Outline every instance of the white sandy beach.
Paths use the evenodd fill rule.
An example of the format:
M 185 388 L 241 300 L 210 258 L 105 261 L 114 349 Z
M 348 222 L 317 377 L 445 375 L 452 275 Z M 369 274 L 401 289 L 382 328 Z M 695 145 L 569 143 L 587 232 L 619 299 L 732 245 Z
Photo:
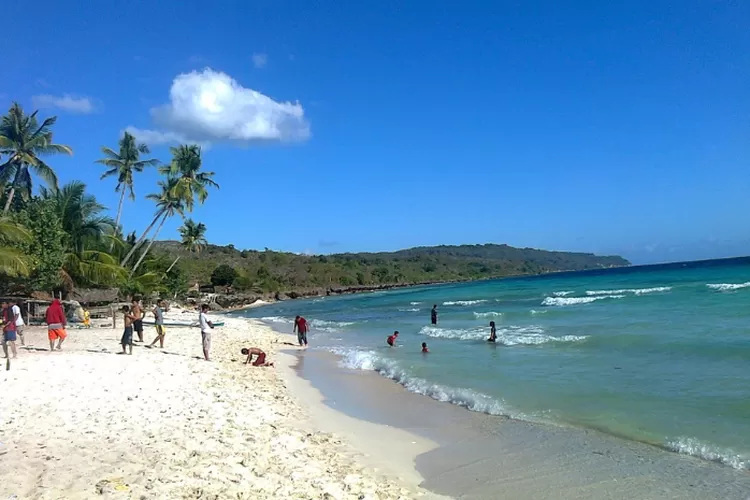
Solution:
M 254 345 L 268 352 L 270 361 L 278 361 L 277 351 L 285 345 L 274 342 L 292 340 L 252 321 L 229 318 L 213 335 L 212 362 L 202 361 L 199 329 L 167 327 L 166 350 L 146 349 L 137 345 L 132 356 L 118 354 L 121 328 L 70 329 L 62 352 L 49 353 L 45 328 L 27 329 L 27 343 L 45 350 L 21 350 L 10 371 L 2 371 L 1 440 L 6 448 L 0 471 L 0 497 L 25 499 L 134 498 L 272 499 L 353 498 L 383 499 L 432 497 L 409 481 L 357 458 L 357 451 L 341 437 L 315 430 L 308 409 L 297 402 L 280 373 L 290 370 L 245 366 L 239 348 Z M 196 314 L 173 311 L 166 318 L 193 319 Z M 146 326 L 145 341 L 154 339 L 153 327 Z

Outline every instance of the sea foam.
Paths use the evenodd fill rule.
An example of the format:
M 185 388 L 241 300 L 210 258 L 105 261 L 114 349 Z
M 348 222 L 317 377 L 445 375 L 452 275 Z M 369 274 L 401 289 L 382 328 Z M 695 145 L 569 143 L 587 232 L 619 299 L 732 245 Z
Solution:
M 553 295 L 557 297 L 564 297 L 571 294 L 576 293 L 573 291 L 555 291 L 557 292 L 553 292 Z
M 293 322 L 293 318 L 289 317 L 268 316 L 270 317 L 266 317 L 258 318 L 262 321 L 274 323 L 281 323 L 292 324 Z
M 548 306 L 567 306 L 591 303 L 597 300 L 610 299 L 617 299 L 624 298 L 626 295 L 602 295 L 600 296 L 578 297 L 547 297 L 542 301 L 541 305 Z
M 740 289 L 750 287 L 750 282 L 747 282 L 739 284 L 727 284 L 723 283 L 721 284 L 707 284 L 706 286 L 711 289 L 719 291 L 731 291 Z
M 611 295 L 620 295 L 630 293 L 636 295 L 641 295 L 653 293 L 666 292 L 672 290 L 672 286 L 661 286 L 657 287 L 637 289 L 629 289 L 607 290 L 598 290 L 586 291 L 586 294 L 590 296 Z
M 448 402 L 478 412 L 496 415 L 512 416 L 516 418 L 522 418 L 522 415 L 515 415 L 508 411 L 501 402 L 491 397 L 476 391 L 464 388 L 458 388 L 432 383 L 424 379 L 412 376 L 400 367 L 397 362 L 383 357 L 372 351 L 365 351 L 353 349 L 333 348 L 332 352 L 342 357 L 340 364 L 347 368 L 356 370 L 373 371 L 402 385 L 409 391 L 427 396 L 442 402 Z
M 501 316 L 504 314 L 502 312 L 498 312 L 491 311 L 487 312 L 473 312 L 473 314 L 477 319 L 481 318 L 496 317 Z
M 721 448 L 707 444 L 693 438 L 681 438 L 668 442 L 667 447 L 670 449 L 679 453 L 689 455 L 707 460 L 721 463 L 740 470 L 745 470 L 750 469 L 750 456 L 739 454 L 730 449 Z
M 497 329 L 497 343 L 503 345 L 509 346 L 522 345 L 537 345 L 558 342 L 577 342 L 589 338 L 585 336 L 568 335 L 557 337 L 545 334 L 543 328 L 536 326 L 509 326 L 511 327 Z M 489 335 L 489 328 L 455 329 L 442 328 L 431 326 L 425 326 L 420 329 L 419 334 L 435 338 L 458 340 L 486 340 Z
M 479 300 L 467 300 L 449 301 L 443 302 L 443 305 L 449 306 L 452 305 L 467 306 L 474 305 L 487 302 L 487 300 L 483 299 Z

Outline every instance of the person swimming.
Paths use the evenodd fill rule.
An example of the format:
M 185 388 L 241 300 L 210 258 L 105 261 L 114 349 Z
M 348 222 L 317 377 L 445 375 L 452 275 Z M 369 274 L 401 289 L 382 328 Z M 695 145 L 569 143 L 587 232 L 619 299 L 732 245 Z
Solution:
M 389 336 L 388 336 L 386 341 L 387 343 L 390 347 L 394 347 L 396 341 L 399 335 L 399 331 L 395 331 L 393 335 Z
M 491 329 L 490 336 L 487 340 L 489 342 L 496 342 L 497 337 L 496 332 L 496 328 L 495 323 L 494 321 L 490 321 L 490 325 L 489 323 Z
M 423 342 L 422 344 L 422 348 L 421 352 L 424 353 L 428 353 L 430 352 L 427 346 L 426 342 Z

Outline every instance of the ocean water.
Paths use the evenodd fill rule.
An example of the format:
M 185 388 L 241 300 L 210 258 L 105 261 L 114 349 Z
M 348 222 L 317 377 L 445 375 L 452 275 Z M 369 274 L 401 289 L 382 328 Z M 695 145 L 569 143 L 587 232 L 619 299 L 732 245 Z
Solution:
M 555 425 L 585 427 L 743 469 L 750 469 L 750 258 L 606 270 L 405 289 L 384 292 L 283 302 L 241 312 L 244 316 L 260 318 L 283 331 L 290 331 L 294 315 L 301 314 L 311 322 L 310 347 L 328 350 L 340 356 L 340 363 L 351 370 L 373 370 L 414 392 L 480 412 Z M 497 323 L 498 343 L 488 344 L 489 320 Z M 395 330 L 401 331 L 397 346 L 389 349 L 384 339 Z M 430 326 L 430 308 L 437 303 L 439 316 L 438 326 Z M 423 356 L 420 343 L 427 342 L 431 352 Z

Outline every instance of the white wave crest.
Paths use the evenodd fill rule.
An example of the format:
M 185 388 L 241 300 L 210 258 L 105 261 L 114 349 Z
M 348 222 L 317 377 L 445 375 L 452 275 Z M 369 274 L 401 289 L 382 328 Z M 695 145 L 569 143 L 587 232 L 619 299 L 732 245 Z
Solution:
M 608 290 L 600 290 L 586 291 L 586 294 L 590 296 L 611 295 L 623 295 L 621 294 L 631 293 L 635 295 L 641 295 L 653 293 L 666 292 L 672 290 L 672 287 L 668 286 L 661 286 L 657 287 L 638 289 L 630 289 Z
M 538 345 L 553 342 L 575 342 L 584 340 L 589 337 L 583 336 L 568 335 L 557 337 L 544 334 L 544 330 L 540 327 L 536 326 L 528 326 L 524 327 L 514 326 L 497 329 L 497 343 L 507 346 L 524 345 Z M 437 338 L 459 340 L 486 340 L 489 336 L 489 328 L 458 329 L 449 329 L 430 326 L 425 326 L 420 329 L 419 333 L 426 336 Z
M 683 437 L 666 443 L 670 449 L 679 453 L 689 455 L 707 460 L 721 463 L 740 470 L 745 470 L 750 469 L 750 456 L 739 454 L 730 449 L 724 449 L 706 444 L 696 439 Z
M 394 361 L 382 357 L 371 351 L 363 351 L 335 348 L 331 350 L 342 357 L 340 364 L 350 369 L 369 371 L 374 371 L 385 377 L 393 380 L 405 387 L 409 391 L 427 396 L 439 401 L 451 403 L 473 411 L 495 415 L 504 415 L 522 419 L 523 415 L 513 415 L 506 410 L 501 402 L 484 394 L 469 389 L 446 386 L 432 383 L 426 380 L 411 376 Z
M 443 305 L 449 306 L 452 305 L 469 306 L 487 302 L 487 300 L 483 299 L 479 300 L 467 300 L 449 301 L 443 302 Z
M 711 289 L 719 291 L 732 291 L 748 287 L 750 287 L 750 282 L 747 282 L 739 284 L 724 284 L 726 283 L 718 284 L 707 284 L 706 286 Z
M 496 317 L 501 316 L 504 314 L 501 312 L 497 312 L 492 311 L 488 312 L 473 312 L 474 316 L 478 319 L 481 318 Z
M 294 321 L 293 318 L 287 317 L 269 316 L 271 317 L 263 317 L 259 319 L 262 321 L 274 323 L 278 323 L 293 324 Z
M 531 309 L 530 312 L 532 315 L 541 314 L 545 314 L 549 311 L 545 310 L 537 310 Z
M 414 301 L 409 303 L 411 304 L 409 305 L 418 305 L 422 303 L 423 302 Z
M 399 308 L 398 310 L 402 312 L 416 312 L 420 311 L 420 308 Z
M 311 327 L 316 330 L 328 332 L 339 332 L 341 328 L 355 324 L 352 322 L 345 322 L 331 321 L 314 319 L 309 322 Z
M 555 291 L 557 292 L 553 292 L 553 295 L 557 297 L 564 297 L 571 294 L 576 293 L 573 291 Z
M 624 298 L 626 295 L 604 295 L 600 296 L 580 297 L 547 297 L 542 301 L 541 305 L 548 306 L 566 306 L 584 304 L 593 302 L 597 300 L 608 299 L 615 299 Z

